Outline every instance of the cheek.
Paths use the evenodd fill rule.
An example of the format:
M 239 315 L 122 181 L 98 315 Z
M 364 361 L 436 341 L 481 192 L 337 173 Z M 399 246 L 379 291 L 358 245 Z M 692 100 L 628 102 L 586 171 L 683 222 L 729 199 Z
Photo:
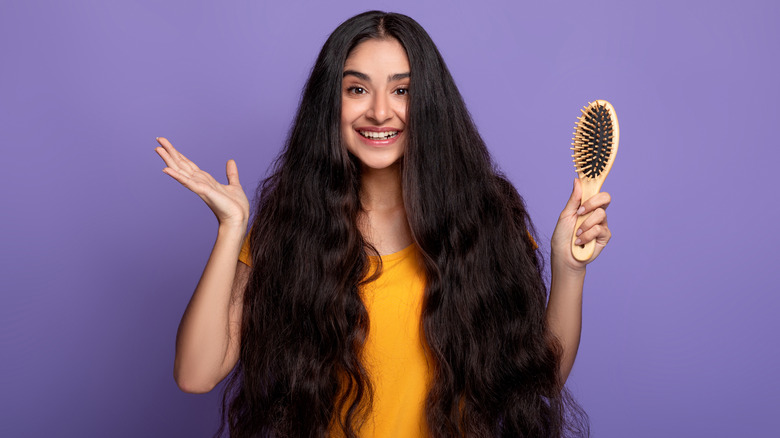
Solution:
M 351 124 L 355 121 L 356 117 L 357 109 L 355 104 L 348 101 L 342 102 L 341 111 L 341 119 L 342 129 L 347 131 L 351 129 Z
M 351 128 L 351 121 L 349 117 L 348 111 L 346 111 L 346 108 L 342 107 L 341 114 L 341 128 L 342 132 L 347 132 L 352 129 Z
M 405 124 L 406 124 L 407 120 L 407 116 L 408 104 L 406 103 L 399 103 L 397 107 L 395 109 L 395 113 L 398 118 Z

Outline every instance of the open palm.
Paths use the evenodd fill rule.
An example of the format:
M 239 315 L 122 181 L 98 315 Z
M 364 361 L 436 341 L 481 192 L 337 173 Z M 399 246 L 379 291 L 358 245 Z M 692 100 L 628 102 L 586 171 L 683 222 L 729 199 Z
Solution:
M 221 225 L 246 225 L 249 217 L 249 201 L 239 182 L 238 169 L 234 160 L 228 160 L 226 167 L 228 185 L 221 184 L 174 148 L 167 139 L 160 137 L 156 139 L 160 145 L 154 149 L 164 161 L 167 166 L 163 171 L 200 197 L 212 211 Z

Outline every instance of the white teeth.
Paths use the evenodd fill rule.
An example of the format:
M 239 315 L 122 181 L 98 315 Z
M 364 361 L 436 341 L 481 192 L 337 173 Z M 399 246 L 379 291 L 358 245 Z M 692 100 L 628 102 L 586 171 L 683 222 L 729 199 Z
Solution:
M 379 140 L 391 138 L 397 135 L 398 131 L 375 132 L 373 131 L 358 131 L 361 135 L 367 138 L 374 139 L 381 139 Z

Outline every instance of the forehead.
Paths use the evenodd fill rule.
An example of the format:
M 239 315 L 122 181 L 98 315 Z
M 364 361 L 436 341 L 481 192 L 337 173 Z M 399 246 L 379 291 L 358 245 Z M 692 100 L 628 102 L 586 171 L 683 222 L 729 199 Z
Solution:
M 409 72 L 409 64 L 406 52 L 400 42 L 393 38 L 385 39 L 369 39 L 357 45 L 348 56 L 344 66 L 344 70 L 354 70 L 369 73 L 370 71 L 381 72 L 392 74 Z

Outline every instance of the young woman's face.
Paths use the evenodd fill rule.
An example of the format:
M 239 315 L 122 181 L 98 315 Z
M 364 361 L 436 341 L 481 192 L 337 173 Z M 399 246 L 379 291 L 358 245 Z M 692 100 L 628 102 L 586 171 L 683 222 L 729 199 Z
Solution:
M 373 39 L 365 41 L 356 46 L 345 62 L 342 84 L 341 131 L 342 138 L 350 152 L 357 157 L 364 166 L 374 169 L 384 169 L 396 164 L 404 153 L 406 142 L 405 134 L 410 68 L 405 51 L 397 40 L 390 38 L 381 40 Z

